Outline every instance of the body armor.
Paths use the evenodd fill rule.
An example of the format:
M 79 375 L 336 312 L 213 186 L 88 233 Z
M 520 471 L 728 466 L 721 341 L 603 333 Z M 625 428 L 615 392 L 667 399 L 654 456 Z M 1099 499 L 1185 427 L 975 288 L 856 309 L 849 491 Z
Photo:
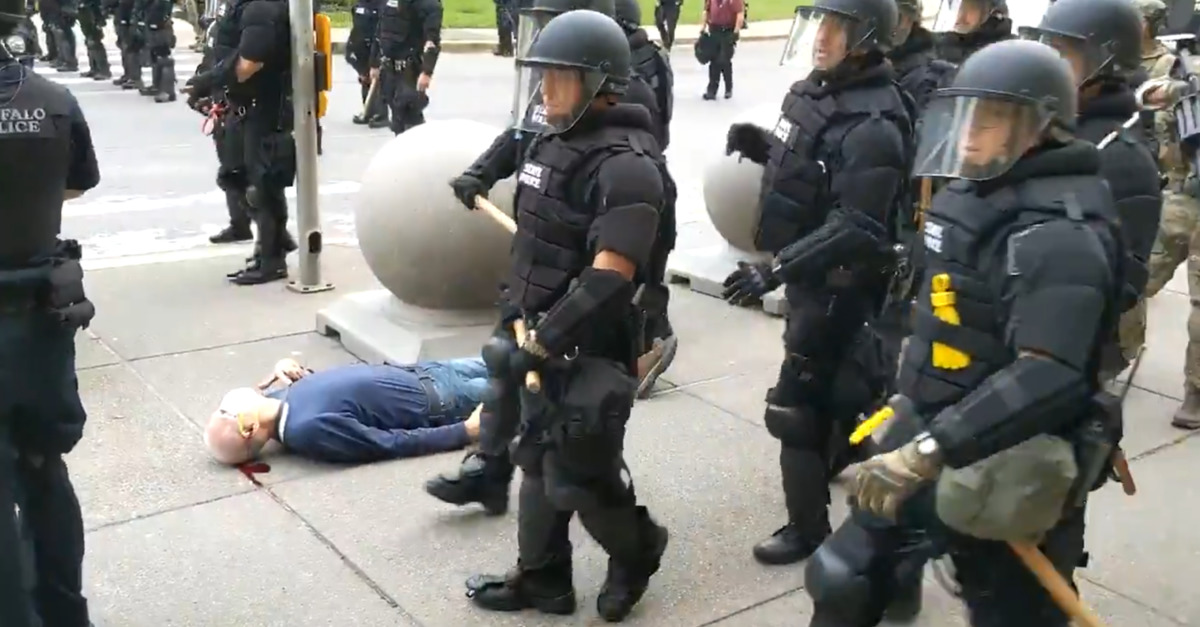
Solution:
M 635 74 L 642 79 L 653 91 L 656 103 L 655 120 L 657 126 L 661 128 L 659 141 L 661 150 L 666 150 L 670 139 L 669 128 L 673 106 L 673 90 L 672 71 L 668 60 L 662 49 L 648 39 L 644 31 L 638 30 L 630 39 L 632 58 L 632 66 Z
M 953 77 L 955 65 L 947 61 L 937 59 L 934 50 L 933 35 L 923 29 L 914 29 L 907 41 L 889 52 L 888 57 L 896 71 L 898 84 L 915 102 L 918 110 L 923 110 L 937 89 L 949 84 Z
M 347 52 L 353 55 L 354 59 L 352 63 L 359 74 L 366 74 L 369 68 L 368 64 L 372 40 L 375 36 L 379 21 L 379 12 L 377 0 L 358 0 L 353 7 L 351 32 L 353 36 L 347 44 Z
M 980 198 L 973 184 L 956 179 L 936 196 L 924 222 L 925 278 L 913 310 L 913 328 L 898 376 L 898 391 L 914 401 L 922 414 L 929 416 L 957 401 L 1018 356 L 1004 341 L 1009 314 L 1002 299 L 1010 268 L 1002 267 L 1009 258 L 1007 247 L 1012 236 L 1038 224 L 1054 220 L 1071 219 L 1108 234 L 1110 218 L 1102 212 L 1111 206 L 1111 195 L 1106 184 L 1095 175 L 1069 176 L 1033 177 Z
M 604 127 L 566 140 L 558 134 L 537 139 L 520 165 L 515 203 L 518 229 L 514 238 L 512 276 L 508 284 L 512 303 L 528 313 L 543 313 L 565 294 L 571 281 L 592 262 L 595 251 L 591 250 L 588 240 L 589 229 L 595 218 L 595 208 L 588 197 L 596 172 L 606 157 L 625 152 L 649 155 L 662 162 L 653 137 L 644 130 L 626 127 Z
M 419 13 L 415 0 L 381 0 L 378 16 L 378 38 L 382 56 L 398 60 L 418 59 L 424 42 L 422 30 L 423 26 L 422 17 Z
M 756 235 L 756 246 L 763 251 L 778 252 L 824 221 L 829 169 L 839 167 L 842 139 L 860 122 L 873 117 L 881 117 L 897 123 L 906 137 L 911 136 L 913 103 L 891 81 L 857 85 L 841 90 L 829 90 L 805 79 L 794 84 L 784 98 L 779 119 L 769 132 L 770 152 L 762 179 L 761 216 Z
M 1144 290 L 1148 277 L 1147 263 L 1157 234 L 1162 208 L 1162 197 L 1157 163 L 1154 156 L 1156 144 L 1145 135 L 1140 122 L 1126 126 L 1138 110 L 1132 95 L 1127 89 L 1102 93 L 1081 106 L 1076 136 L 1100 147 L 1101 173 L 1109 184 L 1121 223 L 1127 246 L 1124 270 L 1126 284 L 1120 309 L 1124 311 L 1135 304 Z
M 0 201 L 0 266 L 21 265 L 27 259 L 53 253 L 61 227 L 63 194 L 71 160 L 70 119 L 70 100 L 62 94 L 62 88 L 41 78 L 29 77 L 10 99 L 0 105 L 0 189 L 6 190 Z

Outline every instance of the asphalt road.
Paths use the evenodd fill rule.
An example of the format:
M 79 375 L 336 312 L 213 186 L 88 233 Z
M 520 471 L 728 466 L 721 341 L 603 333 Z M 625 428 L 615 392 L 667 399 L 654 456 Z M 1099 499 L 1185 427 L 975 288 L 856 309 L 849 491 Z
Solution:
M 215 186 L 216 161 L 211 140 L 200 132 L 203 119 L 182 102 L 159 104 L 106 82 L 96 83 L 73 74 L 48 73 L 52 80 L 67 85 L 79 100 L 91 126 L 102 174 L 101 186 L 65 206 L 64 235 L 82 241 L 90 267 L 234 254 L 239 250 L 207 243 L 207 236 L 223 227 L 226 216 L 223 195 Z M 777 103 L 797 71 L 777 66 L 781 42 L 763 42 L 744 45 L 735 60 L 735 92 L 733 100 L 703 101 L 700 97 L 707 79 L 707 69 L 697 65 L 686 47 L 677 51 L 675 114 L 669 158 L 682 192 L 681 221 L 705 221 L 699 181 L 706 161 L 719 155 L 728 121 L 740 111 L 765 103 Z M 360 109 L 359 92 L 353 71 L 339 59 L 329 113 L 325 120 L 325 153 L 319 160 L 321 212 L 327 239 L 342 242 L 354 239 L 353 207 L 360 174 L 391 133 L 353 125 L 349 119 Z M 428 119 L 469 118 L 502 127 L 506 123 L 511 101 L 513 62 L 490 55 L 444 55 L 432 88 Z M 199 60 L 196 52 L 177 50 L 179 82 L 185 81 Z

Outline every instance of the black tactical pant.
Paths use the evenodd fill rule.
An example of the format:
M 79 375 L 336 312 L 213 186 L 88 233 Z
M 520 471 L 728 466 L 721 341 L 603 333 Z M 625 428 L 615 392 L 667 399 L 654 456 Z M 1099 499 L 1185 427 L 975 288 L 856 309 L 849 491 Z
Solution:
M 674 334 L 668 316 L 670 293 L 666 280 L 667 259 L 673 247 L 659 246 L 652 252 L 647 280 L 643 286 L 643 292 L 640 298 L 640 305 L 645 316 L 641 349 L 643 353 L 652 347 L 654 340 L 666 338 Z
M 146 46 L 149 53 L 152 81 L 142 93 L 148 95 L 155 95 L 174 96 L 176 84 L 175 67 L 175 61 L 172 56 L 172 51 L 176 43 L 176 39 L 172 23 L 161 25 L 151 25 L 146 28 Z
M 296 158 L 294 138 L 289 124 L 281 123 L 276 114 L 266 114 L 261 117 L 252 111 L 244 120 L 244 161 L 249 185 L 246 196 L 250 215 L 257 227 L 258 235 L 256 249 L 261 260 L 281 263 L 286 255 L 288 210 L 285 190 L 294 184 L 296 173 Z
M 1071 622 L 1006 543 L 977 539 L 952 532 L 939 524 L 933 514 L 933 489 L 925 489 L 903 505 L 900 525 L 856 510 L 823 544 L 806 565 L 806 588 L 813 599 L 814 613 L 809 627 L 873 627 L 879 624 L 894 595 L 914 577 L 920 577 L 920 564 L 933 555 L 948 554 L 952 560 L 972 627 L 1067 627 Z M 1069 582 L 1084 556 L 1084 510 L 1080 508 L 1067 515 L 1047 536 L 1040 548 Z M 936 538 L 934 545 L 920 540 L 926 537 Z
M 122 60 L 123 76 L 132 87 L 139 88 L 143 87 L 143 77 L 142 70 L 143 66 L 142 57 L 146 49 L 147 39 L 147 29 L 143 26 L 133 23 L 129 23 L 118 29 L 118 38 L 123 29 L 125 35 L 122 50 Z
M 844 458 L 851 454 L 848 438 L 857 416 L 872 409 L 881 401 L 886 383 L 878 340 L 864 324 L 870 310 L 869 300 L 849 290 L 807 289 L 789 285 L 786 292 L 789 307 L 784 335 L 785 355 L 775 386 L 769 390 L 766 399 L 765 424 L 770 434 L 781 442 L 780 465 L 788 522 L 807 534 L 819 537 L 829 526 L 828 517 L 830 473 L 844 466 Z
M 41 28 L 46 40 L 45 54 L 42 60 L 51 63 L 57 62 L 60 52 L 60 44 L 57 35 L 57 29 L 56 24 L 61 15 L 57 9 L 46 6 L 39 2 L 39 7 L 38 12 L 42 23 Z
M 730 27 L 709 27 L 715 52 L 714 56 L 708 67 L 709 78 L 706 92 L 711 98 L 717 94 L 720 81 L 723 77 L 725 84 L 725 93 L 732 93 L 733 83 L 732 72 L 732 61 L 736 49 L 737 33 Z
M 391 111 L 390 129 L 397 135 L 409 129 L 425 122 L 423 111 L 428 102 L 428 97 L 417 90 L 417 83 L 421 68 L 416 60 L 398 60 L 385 57 L 381 62 L 379 79 L 381 83 L 378 89 L 383 100 Z
M 645 509 L 638 507 L 633 485 L 622 455 L 625 428 L 632 406 L 636 384 L 623 365 L 607 359 L 581 355 L 559 369 L 542 369 L 543 391 L 537 395 L 522 387 L 508 392 L 520 395 L 522 418 L 519 439 L 513 448 L 513 461 L 524 470 L 519 495 L 518 526 L 519 565 L 524 573 L 546 572 L 569 578 L 571 564 L 570 519 L 577 513 L 585 529 L 615 562 L 636 569 L 654 542 L 655 529 Z
M 79 18 L 79 24 L 85 40 L 89 64 L 89 71 L 93 77 L 105 78 L 110 72 L 110 67 L 103 41 L 106 19 L 99 5 L 88 5 L 81 7 Z
M 49 14 L 53 20 L 49 22 L 52 30 L 57 50 L 57 66 L 69 70 L 75 70 L 78 66 L 77 54 L 76 50 L 77 44 L 74 29 L 77 19 L 74 13 L 66 13 L 58 11 Z M 43 20 L 47 15 L 43 14 Z
M 5 627 L 47 626 L 88 627 L 88 604 L 82 593 L 82 562 L 84 554 L 84 533 L 81 512 L 63 457 L 79 441 L 86 416 L 78 393 L 75 369 L 75 329 L 64 327 L 55 317 L 30 309 L 23 311 L 6 303 L 0 306 L 0 512 L 0 610 Z M 14 514 L 14 503 L 19 509 L 19 519 Z
M 215 123 L 212 136 L 219 164 L 216 180 L 218 187 L 225 192 L 230 227 L 239 232 L 250 232 L 251 219 L 247 203 L 247 191 L 249 187 L 249 180 L 245 163 L 245 140 L 242 117 L 228 112 Z
M 655 24 L 660 36 L 663 45 L 667 50 L 671 49 L 675 40 L 675 35 L 676 29 L 680 16 L 680 5 L 674 2 L 664 2 L 656 6 L 654 12 Z
M 495 17 L 497 26 L 498 44 L 498 53 L 506 55 L 513 55 L 516 32 L 514 28 L 515 20 L 515 10 L 512 4 L 506 0 L 495 0 Z

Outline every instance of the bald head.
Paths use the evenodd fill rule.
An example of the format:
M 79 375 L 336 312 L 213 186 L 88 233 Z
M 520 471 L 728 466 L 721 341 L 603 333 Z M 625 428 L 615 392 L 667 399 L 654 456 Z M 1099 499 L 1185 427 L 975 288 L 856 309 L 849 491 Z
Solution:
M 203 439 L 206 447 L 215 460 L 224 464 L 237 465 L 253 460 L 271 437 L 270 430 L 261 428 L 264 412 L 274 411 L 273 403 L 278 403 L 266 398 L 253 388 L 238 388 L 226 394 L 217 410 L 211 416 L 206 426 Z

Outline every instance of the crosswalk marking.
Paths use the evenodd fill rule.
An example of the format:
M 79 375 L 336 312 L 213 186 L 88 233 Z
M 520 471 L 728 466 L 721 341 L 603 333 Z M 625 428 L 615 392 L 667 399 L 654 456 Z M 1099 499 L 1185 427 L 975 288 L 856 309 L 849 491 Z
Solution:
M 80 76 L 78 72 L 59 72 L 48 64 L 40 61 L 34 65 L 34 71 L 53 82 L 68 87 L 73 93 L 92 95 L 103 93 L 120 93 L 128 91 L 112 84 L 111 80 L 94 80 L 89 77 Z M 193 75 L 195 69 L 202 59 L 202 54 L 177 46 L 172 55 L 175 60 L 176 80 L 180 86 Z M 105 46 L 113 78 L 121 75 L 121 54 L 118 48 Z M 76 53 L 79 63 L 79 72 L 87 71 L 89 67 L 88 58 L 85 48 L 80 46 Z M 148 84 L 152 77 L 152 67 L 142 67 L 143 81 Z

